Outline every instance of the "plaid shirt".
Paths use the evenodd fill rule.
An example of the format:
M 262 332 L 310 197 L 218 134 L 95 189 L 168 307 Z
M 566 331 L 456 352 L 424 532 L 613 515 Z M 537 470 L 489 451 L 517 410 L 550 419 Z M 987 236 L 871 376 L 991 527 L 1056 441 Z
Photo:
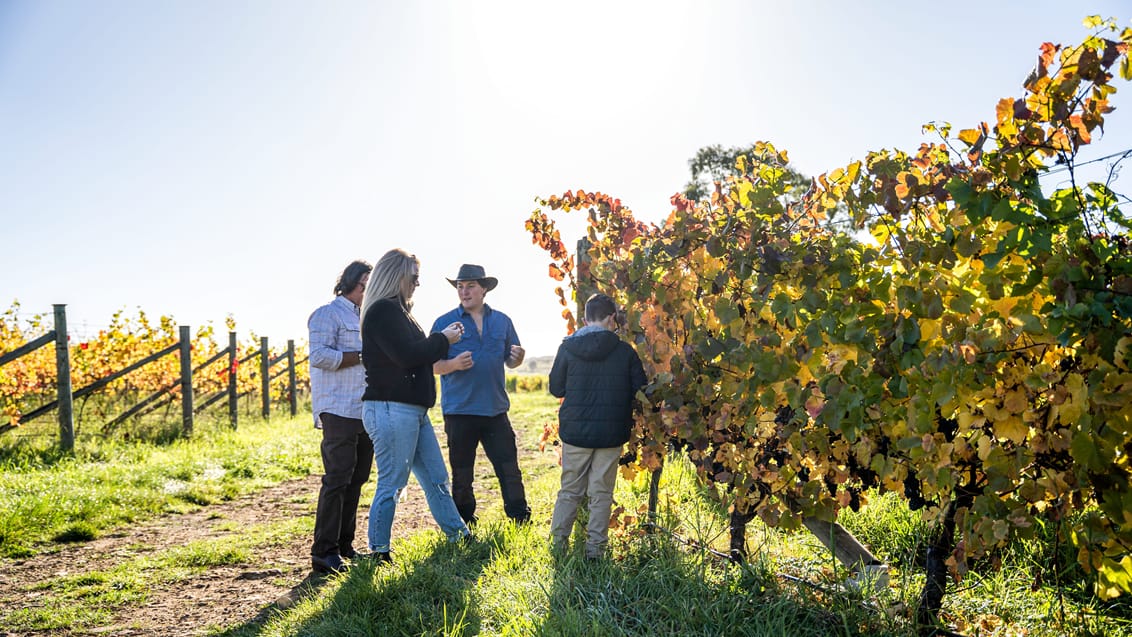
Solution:
M 360 333 L 360 309 L 341 295 L 331 302 L 315 310 L 308 320 L 310 373 L 312 410 L 316 427 L 321 427 L 320 413 L 329 413 L 345 418 L 362 419 L 362 407 L 361 398 L 365 388 L 365 375 L 364 366 L 356 365 L 339 370 L 344 352 L 360 352 L 362 348 Z

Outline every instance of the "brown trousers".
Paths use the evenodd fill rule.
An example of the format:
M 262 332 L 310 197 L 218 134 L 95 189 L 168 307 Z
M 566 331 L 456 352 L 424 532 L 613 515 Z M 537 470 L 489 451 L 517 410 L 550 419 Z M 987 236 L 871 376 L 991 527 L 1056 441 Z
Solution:
M 608 541 L 608 532 L 618 463 L 621 453 L 621 447 L 595 449 L 578 447 L 563 443 L 561 484 L 554 510 L 551 525 L 551 535 L 556 545 L 564 545 L 568 543 L 583 495 L 589 497 L 589 517 L 585 552 L 587 557 L 599 557 L 604 554 Z

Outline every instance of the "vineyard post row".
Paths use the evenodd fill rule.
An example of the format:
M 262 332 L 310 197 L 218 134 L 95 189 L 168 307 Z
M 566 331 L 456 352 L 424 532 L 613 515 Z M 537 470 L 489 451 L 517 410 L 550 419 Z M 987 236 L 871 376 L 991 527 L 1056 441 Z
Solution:
M 238 421 L 238 398 L 250 392 L 237 393 L 235 370 L 239 365 L 258 356 L 261 360 L 262 415 L 266 418 L 271 414 L 270 382 L 284 373 L 288 374 L 289 407 L 292 416 L 297 415 L 296 367 L 294 339 L 288 339 L 286 352 L 271 358 L 267 337 L 261 337 L 259 349 L 237 361 L 237 333 L 229 332 L 228 346 L 206 361 L 194 368 L 191 361 L 191 326 L 179 326 L 179 342 L 169 346 L 76 391 L 72 391 L 70 358 L 67 331 L 65 304 L 54 304 L 54 329 L 10 352 L 0 355 L 0 367 L 32 353 L 51 342 L 56 346 L 57 399 L 21 416 L 20 421 L 26 422 L 57 408 L 61 448 L 70 451 L 74 445 L 73 401 L 98 390 L 127 374 L 174 352 L 180 353 L 180 381 L 161 389 L 137 403 L 106 425 L 107 430 L 135 415 L 144 415 L 173 400 L 170 394 L 179 384 L 181 391 L 183 435 L 192 434 L 194 415 L 227 396 L 230 423 L 234 429 Z M 224 357 L 228 357 L 227 388 L 211 396 L 194 409 L 192 375 Z M 286 360 L 284 368 L 272 374 L 271 368 Z M 0 434 L 13 428 L 13 424 L 0 425 Z M 168 395 L 165 401 L 158 400 Z

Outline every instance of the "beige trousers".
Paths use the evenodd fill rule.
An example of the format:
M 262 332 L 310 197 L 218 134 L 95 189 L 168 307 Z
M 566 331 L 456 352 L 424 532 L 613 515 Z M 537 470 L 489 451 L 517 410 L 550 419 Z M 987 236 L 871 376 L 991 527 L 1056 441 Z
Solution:
M 621 447 L 595 449 L 578 447 L 563 443 L 561 484 L 554 510 L 551 525 L 552 540 L 558 545 L 563 546 L 567 544 L 577 517 L 578 508 L 584 495 L 589 497 L 589 521 L 587 526 L 586 557 L 599 557 L 603 555 L 608 541 L 608 532 L 618 463 L 621 453 Z

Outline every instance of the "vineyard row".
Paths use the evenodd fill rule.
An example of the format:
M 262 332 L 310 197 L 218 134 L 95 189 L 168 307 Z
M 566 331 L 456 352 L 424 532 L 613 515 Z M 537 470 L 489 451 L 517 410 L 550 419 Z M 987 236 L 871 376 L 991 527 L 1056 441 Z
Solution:
M 14 319 L 17 305 L 0 317 L 0 407 L 10 421 L 0 426 L 1 434 L 53 411 L 57 412 L 61 447 L 73 448 L 76 416 L 75 403 L 81 400 L 79 414 L 102 422 L 102 433 L 110 433 L 124 423 L 179 403 L 181 410 L 181 434 L 191 435 L 196 415 L 227 398 L 229 423 L 237 426 L 239 397 L 259 393 L 263 417 L 269 415 L 273 400 L 286 400 L 292 415 L 296 415 L 298 394 L 310 387 L 305 358 L 291 339 L 284 350 L 272 351 L 267 337 L 254 337 L 241 347 L 235 331 L 229 331 L 227 345 L 221 348 L 213 337 L 213 327 L 200 328 L 194 336 L 189 326 L 176 326 L 170 317 L 163 317 L 153 326 L 143 311 L 134 319 L 117 312 L 110 327 L 73 347 L 68 340 L 65 305 L 55 305 L 50 327 L 43 316 L 36 316 L 23 328 Z

